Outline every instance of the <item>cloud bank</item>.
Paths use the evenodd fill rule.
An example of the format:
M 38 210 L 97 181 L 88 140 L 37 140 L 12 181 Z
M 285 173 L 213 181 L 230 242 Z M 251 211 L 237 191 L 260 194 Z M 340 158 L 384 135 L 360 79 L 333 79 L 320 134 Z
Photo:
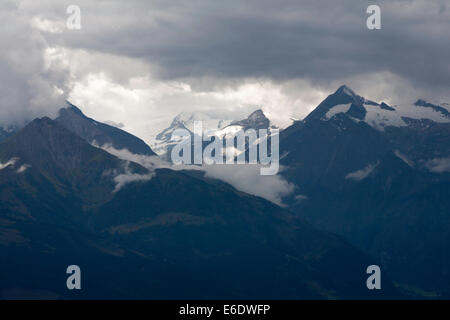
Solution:
M 165 168 L 173 170 L 197 170 L 205 172 L 206 177 L 221 180 L 231 185 L 238 190 L 243 192 L 264 198 L 277 204 L 283 206 L 282 199 L 293 192 L 295 188 L 293 184 L 287 182 L 278 175 L 268 176 L 260 176 L 260 165 L 205 165 L 201 166 L 189 165 L 173 165 L 163 160 L 156 156 L 149 156 L 133 154 L 126 149 L 117 150 L 108 144 L 100 147 L 104 150 L 121 159 L 137 163 L 150 170 L 152 174 L 146 175 L 126 174 L 117 176 L 117 191 L 127 183 L 135 181 L 151 179 L 155 170 L 159 168 Z
M 384 101 L 391 105 L 409 105 L 419 98 L 450 102 L 450 62 L 447 55 L 450 50 L 450 9 L 446 0 L 396 0 L 379 2 L 382 14 L 382 29 L 374 31 L 366 28 L 366 8 L 372 1 L 336 0 L 280 0 L 219 1 L 199 0 L 194 2 L 157 0 L 153 1 L 129 0 L 90 1 L 79 0 L 75 3 L 81 8 L 82 30 L 70 30 L 66 28 L 67 6 L 74 4 L 68 0 L 4 0 L 0 5 L 0 17 L 5 27 L 0 32 L 3 50 L 0 54 L 0 125 L 29 120 L 38 116 L 54 114 L 66 97 L 90 116 L 104 122 L 116 123 L 149 143 L 155 135 L 169 124 L 175 115 L 181 112 L 203 112 L 215 118 L 241 119 L 260 107 L 274 123 L 283 128 L 291 124 L 291 117 L 302 119 L 330 93 L 345 82 L 359 94 L 376 101 Z
M 20 7 L 16 1 L 5 0 L 0 3 L 0 18 L 3 26 L 0 30 L 0 40 L 2 47 L 0 54 L 0 125 L 21 124 L 38 116 L 53 115 L 59 107 L 63 105 L 64 99 L 63 91 L 66 87 L 66 71 L 57 64 L 52 63 L 48 58 L 48 43 L 40 33 L 32 27 L 29 16 Z
M 431 160 L 426 163 L 426 166 L 431 172 L 440 173 L 450 172 L 450 157 L 445 157 L 447 158 L 436 158 Z
M 289 126 L 291 117 L 302 119 L 328 94 L 345 82 L 363 96 L 393 105 L 410 104 L 419 98 L 449 101 L 450 67 L 448 56 L 450 49 L 450 10 L 446 0 L 396 0 L 379 2 L 382 14 L 382 30 L 371 31 L 366 28 L 366 8 L 372 1 L 336 0 L 285 0 L 215 1 L 201 0 L 188 3 L 180 0 L 170 1 L 110 0 L 105 2 L 80 0 L 76 3 L 81 9 L 82 30 L 66 29 L 67 6 L 74 3 L 68 0 L 16 1 L 6 0 L 1 3 L 1 18 L 5 25 L 0 34 L 4 50 L 0 58 L 1 80 L 0 116 L 2 122 L 54 112 L 61 90 L 90 116 L 100 120 L 123 124 L 125 129 L 149 141 L 155 134 L 167 126 L 175 115 L 183 111 L 202 111 L 216 118 L 241 119 L 259 107 L 280 127 Z

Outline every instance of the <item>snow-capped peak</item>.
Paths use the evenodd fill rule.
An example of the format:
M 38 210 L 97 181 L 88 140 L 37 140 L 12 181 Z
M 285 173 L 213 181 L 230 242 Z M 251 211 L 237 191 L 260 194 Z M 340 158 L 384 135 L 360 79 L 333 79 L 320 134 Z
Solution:
M 307 122 L 311 120 L 323 119 L 326 120 L 330 114 L 329 112 L 335 107 L 350 104 L 351 108 L 348 109 L 348 111 L 354 113 L 357 118 L 361 118 L 361 115 L 356 115 L 364 110 L 362 106 L 365 103 L 374 103 L 369 101 L 355 93 L 352 89 L 345 85 L 342 85 L 332 94 L 328 96 L 325 100 L 303 120 Z M 336 114 L 342 112 L 332 112 L 330 113 Z
M 230 124 L 231 120 L 218 119 L 208 115 L 200 112 L 190 113 L 182 112 L 175 117 L 171 124 L 169 128 L 175 129 L 180 128 L 185 128 L 191 131 L 195 130 L 194 129 L 194 121 L 201 121 L 204 130 L 208 131 L 209 130 L 215 130 L 220 129 Z
M 247 118 L 239 121 L 235 121 L 231 123 L 234 125 L 240 126 L 245 130 L 250 129 L 248 128 L 257 129 L 266 129 L 270 127 L 271 125 L 270 120 L 265 116 L 264 112 L 260 109 L 258 109 L 250 114 Z
M 437 104 L 431 103 L 423 99 L 419 99 L 413 104 L 418 107 L 430 108 L 435 111 L 442 114 L 444 116 L 448 118 L 450 118 L 450 114 L 449 109 L 450 111 L 450 106 L 446 104 L 441 105 L 443 106 Z
M 344 114 L 356 122 L 363 121 L 378 130 L 383 131 L 385 127 L 393 126 L 397 127 L 408 126 L 404 118 L 419 119 L 425 119 L 437 122 L 450 122 L 450 105 L 439 105 L 430 103 L 423 99 L 420 99 L 414 103 L 412 107 L 393 107 L 383 102 L 379 103 L 371 101 L 360 96 L 347 86 L 343 84 L 335 93 L 330 96 L 306 118 L 306 120 L 318 118 L 325 121 L 329 120 L 340 114 Z
M 256 130 L 261 129 L 268 129 L 272 127 L 270 120 L 266 117 L 261 109 L 257 109 L 246 118 L 242 120 L 237 121 L 218 119 L 203 113 L 180 113 L 174 118 L 170 126 L 158 134 L 152 144 L 152 149 L 161 156 L 168 154 L 169 150 L 176 142 L 171 140 L 173 132 L 177 129 L 186 129 L 193 133 L 194 131 L 194 121 L 202 121 L 202 129 L 204 134 L 208 136 L 214 136 L 221 137 L 231 135 L 233 135 L 240 130 L 246 130 L 251 128 Z
M 218 131 L 231 124 L 232 120 L 217 119 L 207 114 L 199 112 L 192 113 L 182 112 L 175 117 L 168 128 L 165 129 L 157 135 L 151 145 L 152 149 L 159 155 L 162 156 L 166 155 L 172 146 L 178 142 L 172 140 L 172 133 L 178 129 L 186 129 L 193 133 L 194 131 L 194 122 L 201 121 L 203 131 L 209 133 Z

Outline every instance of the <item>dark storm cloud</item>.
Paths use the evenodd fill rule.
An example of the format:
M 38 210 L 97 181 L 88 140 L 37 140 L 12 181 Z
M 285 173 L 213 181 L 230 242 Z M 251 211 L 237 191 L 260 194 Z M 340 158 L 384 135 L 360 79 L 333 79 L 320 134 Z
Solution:
M 0 28 L 0 42 L 2 46 L 0 53 L 0 126 L 15 124 L 21 124 L 25 121 L 38 116 L 54 114 L 57 109 L 64 101 L 64 95 L 60 93 L 65 87 L 67 74 L 62 69 L 46 60 L 46 51 L 49 47 L 41 34 L 32 28 L 27 15 L 21 11 L 16 1 L 5 0 L 0 3 L 0 20 L 3 24 Z
M 319 84 L 368 73 L 388 71 L 407 79 L 417 86 L 449 88 L 450 84 L 450 64 L 448 59 L 450 51 L 450 14 L 445 1 L 356 1 L 352 0 L 278 1 L 267 0 L 251 1 L 206 1 L 144 1 L 79 3 L 83 16 L 83 29 L 79 32 L 68 32 L 52 35 L 51 41 L 73 47 L 80 47 L 134 57 L 142 58 L 159 67 L 160 77 L 168 78 L 211 76 L 216 78 L 255 77 L 266 77 L 275 79 L 305 78 Z M 381 8 L 382 30 L 367 30 L 366 25 L 366 9 L 369 4 L 378 4 Z
M 83 75 L 106 73 L 113 83 L 128 86 L 129 92 L 135 90 L 128 80 L 137 75 L 150 74 L 153 80 L 182 80 L 192 88 L 193 99 L 188 107 L 194 108 L 198 101 L 195 95 L 198 91 L 218 91 L 234 83 L 236 87 L 250 79 L 257 82 L 265 79 L 281 88 L 282 93 L 297 102 L 295 92 L 308 90 L 310 84 L 321 92 L 329 92 L 346 81 L 367 97 L 392 98 L 416 95 L 449 99 L 450 75 L 450 11 L 446 0 L 427 1 L 423 0 L 358 1 L 354 0 L 253 0 L 137 1 L 40 0 L 4 0 L 0 5 L 0 17 L 3 23 L 0 35 L 3 50 L 0 54 L 0 123 L 54 112 L 64 96 L 54 93 L 63 88 L 68 95 L 73 85 L 84 81 Z M 369 4 L 381 5 L 382 30 L 367 30 L 366 25 L 366 9 Z M 82 30 L 70 30 L 66 29 L 67 7 L 74 4 L 81 8 Z M 66 48 L 69 55 L 81 48 L 86 52 L 71 60 L 63 55 L 49 62 L 52 49 Z M 303 89 L 294 86 L 297 79 L 308 83 Z M 94 85 L 89 92 L 99 91 Z M 184 103 L 176 101 L 173 108 Z

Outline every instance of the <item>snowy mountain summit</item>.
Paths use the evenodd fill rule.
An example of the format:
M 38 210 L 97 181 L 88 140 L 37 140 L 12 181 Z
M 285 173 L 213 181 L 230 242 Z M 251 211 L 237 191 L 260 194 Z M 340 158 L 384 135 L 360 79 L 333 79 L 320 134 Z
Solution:
M 387 126 L 400 127 L 407 126 L 406 119 L 429 120 L 440 123 L 446 123 L 450 122 L 449 106 L 445 104 L 441 106 L 429 103 L 421 98 L 412 105 L 406 106 L 390 106 L 384 102 L 378 103 L 367 99 L 355 93 L 352 89 L 345 85 L 343 85 L 334 93 L 329 96 L 312 112 L 304 120 L 308 121 L 319 118 L 324 121 L 328 121 L 334 118 L 339 117 L 343 114 L 357 122 L 362 121 L 378 130 L 383 131 Z
M 263 110 L 259 109 L 250 114 L 247 118 L 240 120 L 230 120 L 214 118 L 202 113 L 180 113 L 174 118 L 170 126 L 159 133 L 152 144 L 152 148 L 156 153 L 166 159 L 170 153 L 170 150 L 179 142 L 176 140 L 171 140 L 173 132 L 178 129 L 186 129 L 193 134 L 194 132 L 194 121 L 201 121 L 204 135 L 221 137 L 232 135 L 241 130 L 256 129 L 269 129 L 273 126 L 268 118 L 264 115 Z

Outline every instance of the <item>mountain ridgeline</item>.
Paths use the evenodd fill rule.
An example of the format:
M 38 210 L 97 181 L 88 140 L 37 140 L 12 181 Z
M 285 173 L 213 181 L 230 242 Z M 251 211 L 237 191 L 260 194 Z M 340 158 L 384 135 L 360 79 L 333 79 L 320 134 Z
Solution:
M 406 108 L 367 100 L 346 86 L 341 86 L 304 119 L 294 123 L 280 132 L 280 177 L 295 186 L 294 191 L 283 199 L 284 207 L 240 191 L 225 183 L 208 177 L 200 171 L 147 168 L 128 160 L 120 159 L 96 146 L 108 145 L 144 156 L 156 156 L 152 149 L 140 139 L 122 130 L 88 118 L 73 105 L 63 108 L 56 119 L 36 119 L 21 129 L 0 129 L 0 260 L 0 298 L 75 298 L 98 299 L 118 298 L 155 299 L 345 299 L 450 298 L 450 106 L 420 99 Z M 152 148 L 164 158 L 178 141 L 170 141 L 173 131 L 180 128 L 193 132 L 193 121 L 203 120 L 204 128 L 219 138 L 240 130 L 274 128 L 260 109 L 241 121 L 215 119 L 197 114 L 179 114 L 171 125 L 157 136 Z M 67 291 L 65 269 L 72 264 L 80 265 L 83 273 L 83 290 Z M 382 290 L 369 290 L 366 286 L 368 265 L 380 265 L 382 274 Z
M 116 149 L 126 149 L 135 154 L 137 154 L 149 156 L 156 155 L 150 147 L 145 142 L 123 130 L 94 120 L 85 116 L 77 107 L 69 103 L 68 108 L 62 108 L 59 113 L 59 117 L 55 120 L 64 127 L 73 132 L 87 141 L 92 144 L 95 144 L 99 146 L 110 145 Z
M 223 149 L 226 150 L 225 138 L 230 138 L 235 136 L 238 131 L 246 131 L 250 129 L 255 130 L 258 134 L 260 129 L 264 129 L 268 131 L 272 128 L 276 128 L 265 115 L 261 109 L 257 109 L 246 118 L 241 120 L 231 120 L 215 119 L 207 115 L 199 113 L 191 113 L 193 114 L 182 113 L 176 116 L 169 127 L 165 129 L 156 136 L 153 144 L 154 148 L 160 157 L 171 162 L 171 153 L 176 144 L 180 142 L 183 138 L 173 134 L 178 129 L 182 129 L 187 131 L 191 138 L 191 163 L 194 163 L 194 135 L 198 136 L 198 132 L 194 132 L 194 122 L 201 121 L 203 129 L 202 138 L 208 137 L 209 141 L 202 141 L 202 150 L 204 150 L 209 143 L 217 139 L 222 140 Z M 243 153 L 249 146 L 247 139 L 245 145 L 242 149 Z M 234 147 L 238 150 L 236 141 L 234 141 Z M 248 153 L 245 158 L 248 159 Z M 213 152 L 213 156 L 216 154 Z
M 0 261 L 0 294 L 2 298 L 97 299 L 269 299 L 392 298 L 400 296 L 387 274 L 383 276 L 383 291 L 366 289 L 367 265 L 380 263 L 337 236 L 317 230 L 296 214 L 263 199 L 243 193 L 226 184 L 198 175 L 166 169 L 149 170 L 133 162 L 122 160 L 92 145 L 93 140 L 112 144 L 118 149 L 126 147 L 121 137 L 131 137 L 119 130 L 98 132 L 95 128 L 105 129 L 99 123 L 85 117 L 75 109 L 69 108 L 55 121 L 48 118 L 36 119 L 12 136 L 0 143 Z M 82 271 L 82 290 L 67 290 L 65 269 L 72 264 L 79 265 Z M 138 142 L 126 149 L 137 148 Z M 142 144 L 142 152 L 150 152 Z
M 444 298 L 450 296 L 450 247 L 450 120 L 447 107 L 440 107 L 420 100 L 406 109 L 373 102 L 355 94 L 349 87 L 343 86 L 328 97 L 307 117 L 281 132 L 280 139 L 281 166 L 285 168 L 281 173 L 285 179 L 296 185 L 296 193 L 285 200 L 289 209 L 307 220 L 318 228 L 338 234 L 382 263 L 383 268 L 391 275 L 399 289 L 409 295 L 424 298 Z

